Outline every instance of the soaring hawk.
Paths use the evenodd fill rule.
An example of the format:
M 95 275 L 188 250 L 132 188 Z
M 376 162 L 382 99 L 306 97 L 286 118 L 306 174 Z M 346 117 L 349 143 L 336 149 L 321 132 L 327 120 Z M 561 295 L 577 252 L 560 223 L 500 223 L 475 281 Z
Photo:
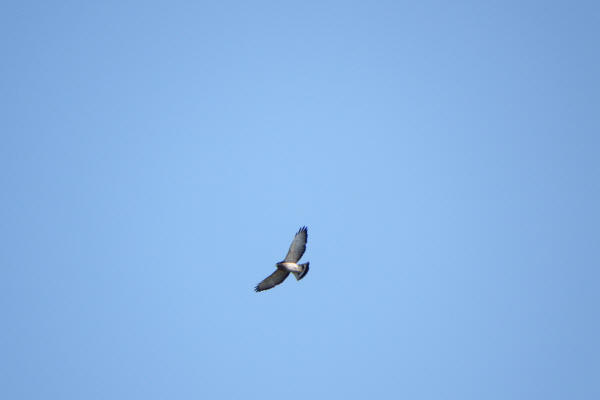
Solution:
M 305 252 L 307 240 L 307 227 L 302 227 L 296 234 L 291 244 L 288 252 L 284 260 L 276 264 L 277 270 L 266 278 L 255 287 L 255 291 L 257 292 L 269 289 L 283 282 L 288 276 L 290 272 L 299 280 L 303 278 L 309 271 L 309 262 L 302 264 L 297 264 L 297 263 Z

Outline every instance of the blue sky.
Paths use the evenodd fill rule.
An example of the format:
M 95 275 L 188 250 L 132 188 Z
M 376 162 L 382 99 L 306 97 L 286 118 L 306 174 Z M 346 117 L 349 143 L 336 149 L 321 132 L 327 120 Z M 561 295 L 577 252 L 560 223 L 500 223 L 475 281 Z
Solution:
M 599 257 L 600 219 L 599 6 L 592 2 L 268 2 L 6 2 L 0 7 L 1 83 L 0 209 L 1 269 L 0 397 L 8 399 L 252 399 L 385 398 L 430 399 L 600 399 Z M 312 262 L 309 275 L 258 294 L 252 290 L 283 257 L 296 230 L 307 224 L 310 240 L 303 260 Z

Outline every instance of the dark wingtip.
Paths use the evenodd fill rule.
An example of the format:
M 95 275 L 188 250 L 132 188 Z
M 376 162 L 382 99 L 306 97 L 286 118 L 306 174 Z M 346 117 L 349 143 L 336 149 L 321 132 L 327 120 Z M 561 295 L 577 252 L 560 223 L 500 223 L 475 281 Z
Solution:
M 260 292 L 259 285 L 257 285 L 256 287 L 255 285 L 254 291 L 256 292 Z

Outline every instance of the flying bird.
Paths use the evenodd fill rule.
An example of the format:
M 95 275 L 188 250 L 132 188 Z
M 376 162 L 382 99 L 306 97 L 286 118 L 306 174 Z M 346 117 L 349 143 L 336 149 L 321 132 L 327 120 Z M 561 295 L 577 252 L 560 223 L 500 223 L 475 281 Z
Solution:
M 301 280 L 309 271 L 309 262 L 302 264 L 296 264 L 300 259 L 306 250 L 307 236 L 307 228 L 302 226 L 296 234 L 291 244 L 288 252 L 284 260 L 276 264 L 277 270 L 266 278 L 255 287 L 255 291 L 258 292 L 272 288 L 285 280 L 288 276 L 290 272 L 295 276 L 297 280 Z

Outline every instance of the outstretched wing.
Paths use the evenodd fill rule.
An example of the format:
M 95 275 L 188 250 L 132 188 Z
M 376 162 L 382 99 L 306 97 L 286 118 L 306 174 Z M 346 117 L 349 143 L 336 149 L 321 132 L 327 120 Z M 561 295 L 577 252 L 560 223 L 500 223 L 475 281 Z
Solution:
M 276 271 L 266 278 L 255 287 L 255 291 L 257 292 L 269 289 L 279 284 L 285 280 L 289 274 L 289 271 L 277 269 Z
M 297 233 L 294 238 L 291 244 L 288 252 L 285 258 L 284 262 L 293 262 L 295 263 L 300 260 L 305 251 L 306 247 L 307 239 L 307 227 L 302 227 Z

